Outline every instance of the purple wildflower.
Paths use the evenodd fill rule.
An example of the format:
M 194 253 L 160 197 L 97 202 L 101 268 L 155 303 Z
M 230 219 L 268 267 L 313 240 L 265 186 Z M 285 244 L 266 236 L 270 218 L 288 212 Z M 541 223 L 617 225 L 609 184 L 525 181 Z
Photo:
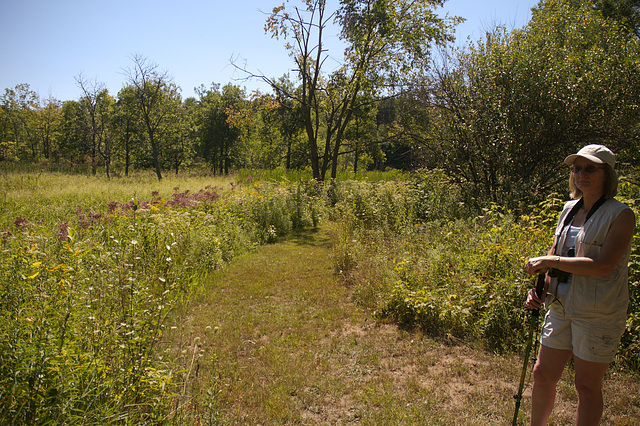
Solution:
M 95 212 L 91 210 L 88 215 L 94 221 L 100 221 L 101 217 L 102 219 L 102 214 Z
M 6 243 L 10 237 L 14 236 L 13 235 L 10 231 L 6 230 L 2 230 L 4 231 L 0 231 L 0 237 L 4 243 Z
M 17 228 L 23 228 L 29 225 L 29 221 L 25 218 L 20 216 L 18 216 L 14 222 L 14 224 L 16 227 Z
M 60 241 L 63 242 L 67 241 L 69 238 L 69 224 L 66 222 L 62 222 L 58 227 L 58 231 L 57 236 Z

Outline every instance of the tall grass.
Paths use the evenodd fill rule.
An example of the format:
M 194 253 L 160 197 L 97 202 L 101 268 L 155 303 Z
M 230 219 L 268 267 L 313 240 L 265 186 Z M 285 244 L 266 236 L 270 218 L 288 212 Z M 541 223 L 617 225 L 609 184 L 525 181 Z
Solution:
M 158 423 L 170 419 L 176 408 L 172 396 L 177 393 L 176 366 L 158 350 L 173 309 L 193 296 L 203 276 L 258 244 L 270 242 L 294 229 L 315 226 L 323 214 L 323 201 L 310 192 L 313 188 L 267 184 L 245 179 L 242 183 L 199 178 L 154 180 L 147 176 L 111 180 L 82 176 L 43 174 L 3 175 L 1 184 L 0 245 L 0 416 L 8 424 L 53 424 Z

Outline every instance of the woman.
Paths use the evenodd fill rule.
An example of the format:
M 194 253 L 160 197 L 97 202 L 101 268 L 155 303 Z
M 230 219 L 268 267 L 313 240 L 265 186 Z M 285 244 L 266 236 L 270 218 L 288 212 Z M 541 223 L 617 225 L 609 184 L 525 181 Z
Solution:
M 548 310 L 543 324 L 540 349 L 533 373 L 531 425 L 545 425 L 553 408 L 557 384 L 568 361 L 573 355 L 575 371 L 575 385 L 578 392 L 577 425 L 598 424 L 603 411 L 602 382 L 606 369 L 614 357 L 625 327 L 628 303 L 628 262 L 635 223 L 635 216 L 631 209 L 613 198 L 617 192 L 618 179 L 614 171 L 615 155 L 603 145 L 587 145 L 577 153 L 566 157 L 565 163 L 571 165 L 570 187 L 573 200 L 565 205 L 558 222 L 553 246 L 547 256 L 528 259 L 525 270 L 530 274 L 547 272 L 544 302 Z M 532 309 L 538 309 L 543 302 L 532 289 L 528 294 L 526 305 Z

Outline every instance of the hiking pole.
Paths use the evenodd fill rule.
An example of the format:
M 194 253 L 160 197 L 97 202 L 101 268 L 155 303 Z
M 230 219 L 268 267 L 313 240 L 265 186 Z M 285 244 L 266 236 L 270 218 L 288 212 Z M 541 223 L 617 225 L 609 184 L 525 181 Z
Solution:
M 531 313 L 529 334 L 524 356 L 524 363 L 521 375 L 518 393 L 513 398 L 516 400 L 515 409 L 512 425 L 516 426 L 518 413 L 522 397 L 526 374 L 529 361 L 529 356 L 533 343 L 534 330 L 538 328 L 539 310 L 535 308 Z M 537 279 L 536 290 L 536 294 L 538 298 L 542 297 L 545 281 L 545 274 L 539 274 Z

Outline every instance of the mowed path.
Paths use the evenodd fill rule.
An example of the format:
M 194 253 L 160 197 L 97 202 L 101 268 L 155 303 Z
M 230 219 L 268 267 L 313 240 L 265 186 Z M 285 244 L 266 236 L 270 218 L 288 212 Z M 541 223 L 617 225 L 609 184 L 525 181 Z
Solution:
M 187 378 L 184 393 L 194 395 L 190 408 L 201 423 L 222 422 L 229 424 L 273 425 L 288 424 L 430 424 L 457 425 L 510 424 L 514 408 L 513 394 L 516 390 L 522 363 L 518 357 L 503 358 L 464 346 L 437 342 L 417 331 L 404 331 L 394 325 L 377 323 L 352 301 L 350 289 L 335 276 L 332 265 L 330 229 L 326 226 L 319 230 L 296 235 L 276 244 L 264 246 L 235 260 L 222 271 L 217 271 L 208 278 L 205 288 L 176 329 L 174 339 L 181 350 Z M 608 392 L 625 393 L 635 391 L 636 395 L 619 395 L 607 403 L 608 417 L 603 424 L 634 424 L 640 414 L 637 384 L 618 383 Z M 570 424 L 575 408 L 575 396 L 569 375 L 560 389 L 555 424 Z M 521 406 L 521 419 L 525 420 L 529 410 L 529 388 Z

